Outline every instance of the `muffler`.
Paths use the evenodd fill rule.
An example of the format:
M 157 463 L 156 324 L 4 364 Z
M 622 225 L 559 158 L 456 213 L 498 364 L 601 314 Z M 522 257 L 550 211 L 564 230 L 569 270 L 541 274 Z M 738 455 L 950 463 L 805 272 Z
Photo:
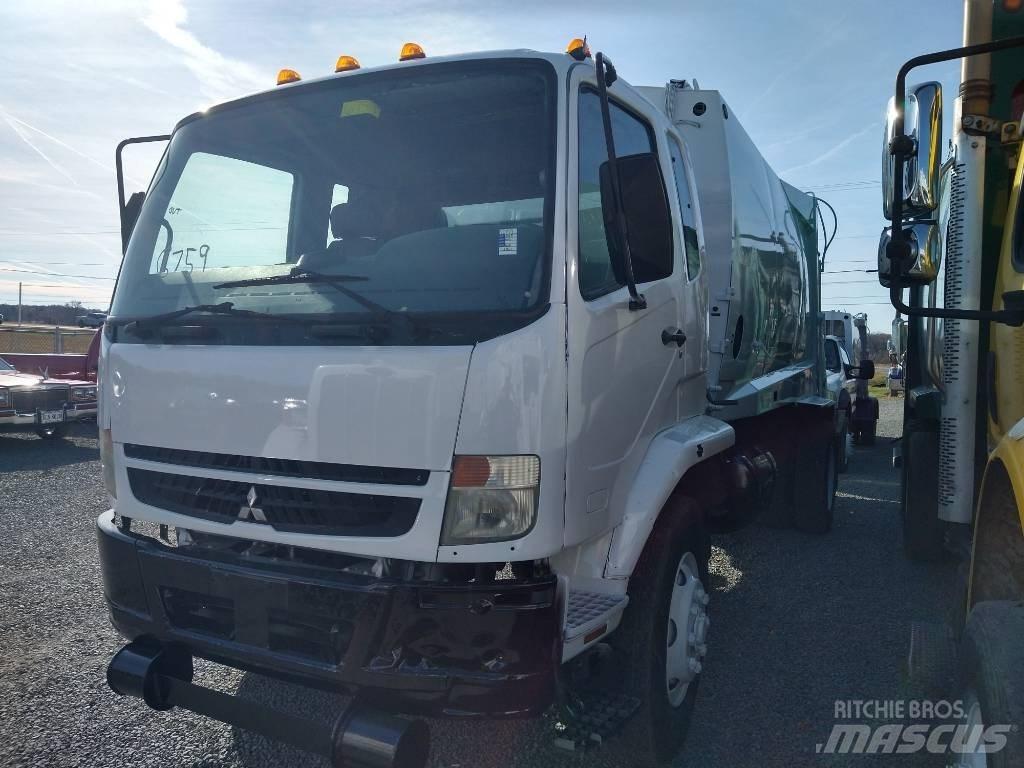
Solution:
M 351 704 L 331 723 L 326 724 L 309 720 L 251 701 L 193 684 L 192 656 L 186 649 L 145 640 L 137 640 L 125 646 L 112 658 L 107 670 L 107 684 L 115 693 L 142 698 L 153 710 L 164 711 L 177 706 L 325 757 L 336 768 L 424 768 L 430 745 L 429 729 L 423 720 L 406 720 L 384 712 Z

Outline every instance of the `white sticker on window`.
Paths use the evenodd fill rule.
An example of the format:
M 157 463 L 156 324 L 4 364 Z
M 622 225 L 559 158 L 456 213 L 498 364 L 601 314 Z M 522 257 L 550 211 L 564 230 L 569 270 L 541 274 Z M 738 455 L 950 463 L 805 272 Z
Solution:
M 518 249 L 518 232 L 517 228 L 504 228 L 498 230 L 498 237 L 497 250 L 498 256 L 516 256 Z

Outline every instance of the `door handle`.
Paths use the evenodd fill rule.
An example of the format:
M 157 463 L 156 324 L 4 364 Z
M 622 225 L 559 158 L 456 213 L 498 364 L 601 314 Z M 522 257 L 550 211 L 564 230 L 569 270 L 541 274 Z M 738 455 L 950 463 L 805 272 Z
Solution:
M 664 345 L 675 343 L 677 347 L 682 347 L 687 338 L 685 334 L 681 329 L 675 328 L 668 328 L 662 331 L 661 337 Z

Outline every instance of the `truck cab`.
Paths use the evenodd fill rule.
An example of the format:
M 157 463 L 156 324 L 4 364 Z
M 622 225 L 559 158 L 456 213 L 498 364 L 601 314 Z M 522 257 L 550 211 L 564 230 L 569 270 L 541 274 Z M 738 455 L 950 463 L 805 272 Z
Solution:
M 651 766 L 679 751 L 708 649 L 708 535 L 742 525 L 771 500 L 776 476 L 788 479 L 779 500 L 809 530 L 828 530 L 834 491 L 836 418 L 819 357 L 814 199 L 760 171 L 773 220 L 741 220 L 771 270 L 751 273 L 734 302 L 709 283 L 742 250 L 729 220 L 712 219 L 722 251 L 709 254 L 699 181 L 673 101 L 682 85 L 639 91 L 618 78 L 611 63 L 575 40 L 566 54 L 507 51 L 427 59 L 416 45 L 395 65 L 364 70 L 344 56 L 335 75 L 307 82 L 284 70 L 279 87 L 187 117 L 176 126 L 146 196 L 123 208 L 127 250 L 101 347 L 100 423 L 104 473 L 113 508 L 98 520 L 104 587 L 114 625 L 131 642 L 110 662 L 110 686 L 159 708 L 179 705 L 279 736 L 272 713 L 210 704 L 212 693 L 191 683 L 191 658 L 198 657 L 357 694 L 358 710 L 299 744 L 335 760 L 386 712 L 502 717 L 540 714 L 573 679 L 612 656 L 586 690 L 619 695 L 632 758 Z M 383 745 L 393 763 L 424 750 L 406 721 L 387 720 Z M 796 420 L 807 427 L 803 483 L 778 425 Z M 712 360 L 729 374 L 728 387 L 708 385 Z M 709 126 L 720 132 L 729 115 L 723 101 Z M 739 127 L 748 157 L 760 157 Z M 711 98 L 690 89 L 680 99 Z

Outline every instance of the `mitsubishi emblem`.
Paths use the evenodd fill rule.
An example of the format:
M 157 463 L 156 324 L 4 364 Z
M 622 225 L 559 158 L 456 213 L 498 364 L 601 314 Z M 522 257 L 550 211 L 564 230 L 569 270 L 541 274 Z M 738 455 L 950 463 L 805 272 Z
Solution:
M 267 522 L 266 516 L 261 508 L 254 506 L 258 498 L 255 486 L 251 486 L 246 497 L 246 503 L 241 506 L 237 516 L 239 520 L 263 523 Z

